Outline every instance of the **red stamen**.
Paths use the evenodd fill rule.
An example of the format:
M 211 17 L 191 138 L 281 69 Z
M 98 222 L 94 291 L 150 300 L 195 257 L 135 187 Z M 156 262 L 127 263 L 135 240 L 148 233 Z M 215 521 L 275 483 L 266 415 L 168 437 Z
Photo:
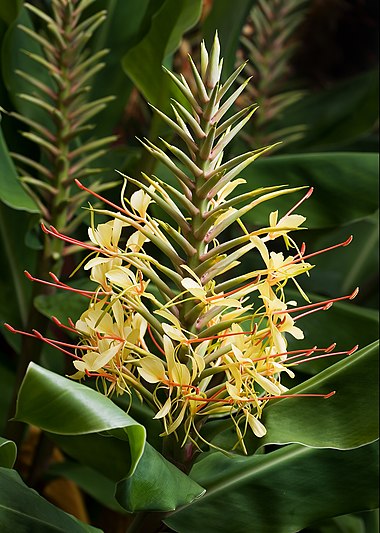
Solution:
M 56 340 L 45 337 L 39 332 L 38 331 L 33 329 L 34 330 L 32 330 L 37 338 L 44 341 L 45 342 L 49 342 L 55 345 L 68 347 L 69 348 L 84 350 L 89 350 L 96 351 L 96 347 L 94 347 L 86 345 L 78 345 L 61 341 Z
M 191 389 L 195 390 L 197 394 L 200 394 L 200 389 L 197 387 L 193 385 L 189 384 L 182 384 L 178 383 L 168 380 L 163 380 L 162 383 L 172 386 L 180 387 L 186 389 Z
M 224 386 L 211 396 L 210 397 L 205 399 L 205 398 L 202 397 L 202 400 L 199 401 L 205 401 L 205 403 L 208 403 L 214 401 L 218 401 L 214 399 L 219 395 L 219 394 L 226 390 L 226 386 L 224 384 Z M 196 412 L 197 412 L 203 408 L 203 406 L 198 406 L 196 410 Z M 224 400 L 218 400 L 221 401 L 226 401 Z M 192 400 L 194 398 L 193 396 Z
M 287 394 L 275 396 L 260 397 L 256 399 L 259 401 L 266 401 L 276 399 L 290 398 L 305 397 L 318 397 L 322 398 L 327 399 L 331 397 L 336 394 L 336 391 L 331 391 L 330 393 L 326 394 L 310 394 L 306 393 L 296 394 Z M 252 401 L 256 401 L 254 400 L 249 400 Z
M 348 246 L 352 241 L 353 240 L 353 236 L 351 235 L 346 241 L 337 244 L 310 254 L 298 258 L 293 260 L 290 264 L 292 264 L 296 263 L 300 261 L 304 261 L 305 260 L 325 252 L 330 251 L 337 248 L 342 247 Z
M 104 377 L 109 380 L 114 382 L 118 380 L 117 379 L 115 376 L 105 373 L 92 373 L 87 370 L 85 370 L 85 374 L 89 377 Z
M 290 309 L 274 311 L 273 310 L 272 315 L 287 314 L 293 313 L 299 311 L 301 311 L 305 309 L 309 309 L 317 307 L 322 307 L 328 308 L 332 303 L 340 301 L 349 299 L 350 300 L 354 299 L 357 295 L 359 291 L 359 288 L 357 288 L 349 295 L 340 297 L 316 303 L 298 307 Z
M 111 293 L 103 291 L 91 291 L 76 289 L 60 281 L 53 273 L 49 272 L 50 276 L 57 281 L 54 283 L 34 277 L 29 272 L 25 270 L 24 273 L 27 278 L 32 281 L 40 283 L 46 285 L 51 286 L 55 288 L 64 289 L 71 292 L 74 292 L 88 298 L 92 298 L 92 296 L 97 295 L 107 295 Z
M 77 179 L 73 180 L 79 188 L 87 192 L 93 196 L 97 198 L 103 202 L 109 205 L 118 211 L 123 213 L 135 219 L 136 219 L 135 215 L 119 206 L 108 200 L 102 196 L 86 187 Z M 144 219 L 140 218 L 139 217 L 139 221 L 143 221 L 144 223 Z
M 218 294 L 207 298 L 205 299 L 209 302 L 212 301 L 229 296 L 238 292 L 252 285 L 257 284 L 260 279 L 260 274 L 256 279 L 243 286 L 238 288 L 222 294 Z
M 104 250 L 77 240 L 67 236 L 59 232 L 54 226 L 50 226 L 50 230 L 41 222 L 41 229 L 47 234 L 60 239 L 70 244 L 73 244 L 83 248 L 102 253 L 106 255 L 111 256 L 116 255 L 107 250 Z
M 150 324 L 147 324 L 147 329 L 151 339 L 154 344 L 161 353 L 166 356 L 165 352 L 158 343 L 154 337 L 152 332 L 151 329 Z
M 62 323 L 57 317 L 53 316 L 51 318 L 54 323 L 55 324 L 60 327 L 60 328 L 65 329 L 73 333 L 78 334 L 78 331 L 74 328 L 76 327 L 70 327 Z
M 316 356 L 301 360 L 297 361 L 288 366 L 293 366 L 314 360 L 328 357 L 342 355 L 346 355 L 348 356 L 353 354 L 357 350 L 359 346 L 357 345 L 350 350 L 348 351 L 333 352 L 329 352 L 325 354 Z
M 316 312 L 319 311 L 325 311 L 329 309 L 333 306 L 333 302 L 329 302 L 328 304 L 322 307 L 312 309 L 293 318 L 294 321 Z
M 307 199 L 311 196 L 314 190 L 314 189 L 312 186 L 305 195 L 305 196 L 298 201 L 282 218 L 286 218 L 285 217 L 290 215 L 293 212 Z

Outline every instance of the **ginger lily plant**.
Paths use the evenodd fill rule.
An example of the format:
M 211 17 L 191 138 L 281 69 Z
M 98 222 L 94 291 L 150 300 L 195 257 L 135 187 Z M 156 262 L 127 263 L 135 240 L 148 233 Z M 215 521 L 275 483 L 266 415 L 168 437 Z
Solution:
M 182 96 L 172 102 L 173 118 L 153 108 L 181 140 L 180 147 L 161 139 L 161 148 L 146 139 L 141 141 L 150 154 L 160 161 L 176 178 L 177 186 L 155 176 L 142 175 L 142 181 L 126 176 L 119 207 L 76 180 L 78 187 L 104 203 L 104 209 L 90 206 L 91 224 L 88 231 L 89 241 L 83 242 L 62 233 L 53 226 L 42 225 L 45 233 L 70 245 L 79 246 L 90 253 L 82 264 L 96 286 L 93 290 L 76 289 L 62 282 L 52 273 L 52 281 L 31 279 L 81 294 L 89 300 L 88 307 L 77 321 L 64 324 L 54 317 L 55 323 L 79 337 L 79 343 L 68 343 L 47 338 L 37 331 L 23 334 L 37 337 L 72 357 L 76 372 L 71 377 L 78 380 L 96 376 L 106 394 L 135 394 L 155 412 L 154 418 L 162 421 L 162 436 L 171 442 L 167 456 L 186 470 L 192 462 L 196 451 L 205 449 L 209 443 L 203 433 L 204 425 L 216 418 L 230 418 L 236 433 L 235 449 L 247 452 L 244 440 L 249 431 L 258 439 L 266 435 L 266 428 L 260 419 L 267 404 L 273 400 L 298 396 L 331 397 L 335 391 L 327 390 L 320 394 L 289 394 L 282 377 L 295 377 L 292 368 L 306 361 L 343 354 L 351 355 L 357 349 L 335 352 L 335 346 L 288 349 L 289 335 L 302 341 L 301 319 L 311 313 L 327 310 L 335 301 L 355 298 L 356 293 L 312 304 L 303 291 L 298 279 L 314 267 L 307 261 L 319 252 L 306 254 L 305 244 L 299 248 L 289 233 L 303 229 L 305 218 L 294 211 L 313 193 L 311 188 L 281 217 L 276 209 L 270 213 L 267 226 L 250 232 L 244 225 L 244 215 L 260 204 L 288 194 L 301 192 L 301 188 L 267 187 L 232 196 L 242 181 L 238 174 L 272 146 L 264 147 L 224 160 L 226 147 L 250 119 L 258 107 L 253 104 L 233 114 L 228 113 L 250 79 L 234 90 L 233 85 L 243 70 L 243 64 L 222 84 L 219 40 L 216 35 L 210 53 L 202 43 L 200 72 L 189 57 L 193 78 L 190 82 L 167 71 Z M 259 265 L 246 274 L 234 276 L 233 272 L 243 256 L 249 257 L 256 253 Z M 286 288 L 292 282 L 298 290 L 300 302 L 287 299 Z M 284 239 L 287 253 L 272 251 L 272 242 Z M 224 238 L 232 224 L 240 228 L 240 235 Z M 125 194 L 128 181 L 138 189 L 129 198 Z M 109 221 L 96 224 L 95 214 L 108 217 Z M 156 207 L 165 213 L 165 221 L 154 215 Z M 330 248 L 349 244 L 351 238 Z

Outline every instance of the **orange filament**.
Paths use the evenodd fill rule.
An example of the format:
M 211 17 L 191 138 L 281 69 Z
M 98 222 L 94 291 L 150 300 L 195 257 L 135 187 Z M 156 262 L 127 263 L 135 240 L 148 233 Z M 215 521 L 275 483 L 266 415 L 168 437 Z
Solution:
M 151 329 L 150 324 L 147 324 L 147 329 L 150 337 L 154 344 L 161 353 L 166 356 L 165 352 L 158 343 L 154 337 L 152 332 Z
M 335 352 L 331 352 L 324 354 L 297 361 L 288 366 L 293 366 L 307 362 L 317 359 L 324 358 L 332 356 L 345 355 L 349 356 L 353 354 L 359 347 L 359 345 L 355 345 L 351 350 L 347 351 Z
M 342 247 L 348 246 L 352 241 L 353 240 L 353 236 L 351 235 L 347 240 L 343 242 L 312 253 L 305 256 L 303 256 L 293 260 L 290 264 L 292 264 L 296 263 L 300 261 L 304 261 L 305 260 L 325 252 L 330 251 L 337 248 Z
M 58 279 L 53 273 L 49 272 L 49 275 L 54 279 L 55 283 L 50 282 L 36 278 L 29 273 L 29 272 L 25 270 L 24 273 L 27 278 L 32 281 L 36 282 L 56 288 L 62 288 L 69 291 L 74 292 L 83 296 L 91 298 L 93 295 L 100 294 L 109 294 L 103 291 L 91 291 L 76 289 L 65 284 Z
M 200 394 L 200 389 L 197 387 L 193 385 L 189 384 L 182 384 L 178 383 L 168 380 L 162 380 L 161 382 L 168 385 L 177 387 L 181 387 L 183 389 L 193 389 L 198 394 Z
M 314 190 L 314 189 L 312 186 L 308 191 L 304 196 L 304 197 L 299 200 L 286 214 L 283 218 L 290 215 L 293 212 L 307 199 L 311 196 Z
M 350 300 L 354 299 L 357 295 L 359 291 L 359 288 L 357 288 L 349 295 L 340 297 L 316 303 L 298 307 L 290 309 L 274 311 L 273 310 L 272 315 L 287 314 L 296 312 L 317 307 L 321 307 L 321 308 L 329 306 L 335 302 L 349 299 Z
M 229 296 L 238 292 L 252 285 L 257 284 L 260 279 L 260 274 L 256 279 L 243 286 L 225 293 L 219 294 L 206 298 L 208 302 L 212 301 Z

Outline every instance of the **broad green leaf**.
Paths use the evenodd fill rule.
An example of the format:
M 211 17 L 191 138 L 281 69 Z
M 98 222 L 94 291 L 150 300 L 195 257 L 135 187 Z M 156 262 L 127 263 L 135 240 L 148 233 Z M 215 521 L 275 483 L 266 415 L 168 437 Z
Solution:
M 145 437 L 145 429 L 115 405 L 110 399 L 95 391 L 81 384 L 60 376 L 35 364 L 31 363 L 19 391 L 15 419 L 35 425 L 48 432 L 63 435 L 89 435 L 88 440 L 95 441 L 98 434 L 103 447 L 107 437 L 100 434 L 110 435 L 117 430 L 117 439 L 124 451 L 124 470 L 120 475 L 131 475 L 134 471 L 144 449 Z M 117 473 L 110 464 L 109 472 L 117 477 Z M 109 460 L 105 456 L 104 463 Z
M 13 209 L 26 211 L 30 213 L 38 213 L 39 211 L 38 207 L 22 186 L 19 180 L 17 172 L 13 163 L 9 155 L 8 150 L 0 127 L 0 200 Z
M 278 122 L 273 123 L 274 130 L 299 124 L 305 124 L 307 128 L 305 136 L 299 141 L 289 146 L 293 152 L 307 149 L 315 151 L 331 150 L 341 150 L 348 143 L 371 130 L 378 120 L 378 101 L 379 79 L 377 70 L 372 70 L 337 84 L 333 87 L 313 94 L 309 94 L 286 110 Z
M 378 207 L 378 155 L 370 153 L 321 153 L 310 154 L 279 156 L 275 155 L 260 159 L 243 171 L 241 175 L 248 183 L 238 187 L 238 193 L 247 192 L 257 187 L 287 184 L 292 187 L 301 186 L 314 187 L 314 192 L 311 198 L 304 202 L 296 212 L 308 217 L 304 225 L 308 228 L 322 228 L 339 226 L 363 218 L 375 212 Z M 258 206 L 245 217 L 245 223 L 255 225 L 268 224 L 269 213 L 278 209 L 282 217 L 297 200 L 294 195 L 276 199 Z M 303 196 L 300 192 L 298 199 Z
M 15 443 L 9 440 L 0 437 L 0 466 L 7 468 L 12 468 L 15 462 L 17 453 L 17 449 Z
M 177 47 L 184 32 L 193 26 L 200 16 L 201 4 L 200 0 L 184 0 L 180 3 L 176 0 L 164 0 L 160 8 L 152 17 L 150 29 L 140 42 L 126 53 L 122 61 L 124 70 L 147 100 L 155 105 L 159 104 L 169 85 L 169 80 L 162 70 L 161 66 L 165 57 L 173 52 Z
M 211 46 L 217 28 L 221 45 L 221 55 L 224 59 L 223 70 L 225 76 L 228 77 L 236 67 L 236 52 L 240 45 L 240 37 L 250 9 L 255 2 L 252 0 L 241 0 L 233 5 L 233 8 L 230 0 L 220 0 L 212 3 L 211 9 L 203 25 L 203 33 L 209 50 Z
M 204 488 L 178 469 L 168 461 L 151 446 L 147 444 L 143 455 L 139 463 L 133 476 L 129 478 L 123 483 L 118 483 L 116 494 L 116 498 L 121 505 L 129 512 L 145 511 L 171 511 L 183 505 L 187 505 L 202 496 L 205 492 Z
M 130 512 L 148 509 L 167 511 L 190 502 L 203 493 L 204 489 L 163 458 L 155 449 L 145 442 L 145 429 L 119 408 L 108 398 L 88 387 L 62 377 L 32 363 L 20 388 L 15 418 L 37 426 L 50 433 L 53 440 L 57 442 L 66 453 L 80 462 L 95 469 L 113 482 L 117 500 L 123 508 Z M 166 483 L 163 488 L 161 479 L 166 475 Z
M 81 533 L 102 532 L 99 529 L 80 522 L 79 520 L 59 509 L 40 496 L 37 492 L 26 486 L 16 471 L 4 468 L 0 468 L 0 528 L 3 533 L 17 532 L 40 533 Z
M 106 20 L 94 35 L 91 44 L 93 53 L 104 48 L 111 50 L 105 59 L 105 67 L 95 78 L 91 88 L 91 98 L 96 99 L 108 94 L 118 96 L 115 100 L 107 104 L 107 108 L 99 114 L 96 120 L 97 124 L 97 136 L 106 135 L 115 128 L 121 119 L 133 85 L 124 72 L 121 62 L 123 57 L 132 46 L 143 37 L 150 25 L 149 0 L 110 0 L 97 0 L 91 7 L 91 11 L 107 10 Z
M 347 514 L 326 520 L 319 524 L 316 524 L 306 529 L 304 533 L 372 533 L 366 530 L 364 521 L 360 515 L 352 514 Z
M 21 211 L 17 211 L 10 208 L 0 202 L 0 226 L 1 246 L 0 246 L 2 261 L 0 267 L 1 278 L 0 285 L 3 296 L 0 307 L 0 317 L 2 322 L 9 321 L 15 324 L 20 325 L 26 323 L 30 302 L 32 285 L 26 278 L 24 274 L 25 269 L 33 270 L 35 266 L 36 252 L 28 248 L 25 244 L 25 234 L 28 230 L 31 219 L 29 214 Z M 14 334 L 12 339 L 16 340 Z M 16 324 L 13 320 L 17 320 Z
M 290 390 L 288 394 L 326 394 L 332 391 L 336 391 L 335 395 L 327 399 L 315 398 L 291 398 L 274 401 L 264 408 L 262 420 L 267 429 L 267 434 L 261 441 L 255 440 L 255 445 L 260 446 L 272 443 L 280 444 L 297 443 L 322 448 L 348 449 L 358 447 L 372 442 L 378 438 L 378 360 L 379 354 L 378 341 L 336 363 L 305 382 Z
M 213 453 L 200 460 L 193 468 L 191 475 L 196 481 L 206 487 L 207 491 L 205 495 L 193 504 L 175 512 L 164 522 L 179 533 L 245 533 L 252 530 L 262 533 L 294 533 L 318 520 L 346 513 L 376 508 L 378 504 L 377 446 L 373 444 L 349 451 L 321 450 L 294 444 L 281 448 L 265 455 L 256 455 L 249 457 L 227 457 L 219 453 Z

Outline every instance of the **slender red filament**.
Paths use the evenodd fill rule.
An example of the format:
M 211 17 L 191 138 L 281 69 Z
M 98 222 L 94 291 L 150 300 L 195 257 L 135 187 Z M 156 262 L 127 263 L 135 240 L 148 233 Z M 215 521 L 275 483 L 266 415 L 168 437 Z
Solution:
M 160 352 L 164 355 L 166 355 L 165 352 L 158 343 L 154 337 L 152 332 L 151 329 L 150 324 L 147 324 L 147 329 L 151 339 L 154 344 Z
M 123 213 L 134 218 L 137 218 L 132 213 L 113 203 L 97 193 L 86 187 L 77 179 L 73 180 L 79 188 L 87 192 L 93 196 L 97 198 L 106 204 L 110 205 L 112 207 L 118 211 Z M 144 219 L 140 218 L 139 221 L 144 221 Z
M 349 299 L 350 300 L 354 299 L 357 295 L 359 291 L 359 288 L 357 288 L 349 295 L 344 296 L 328 300 L 294 308 L 290 309 L 274 311 L 270 314 L 275 315 L 284 314 L 288 314 L 308 309 L 319 307 L 324 308 L 328 308 L 327 306 L 336 302 Z
M 307 199 L 311 196 L 314 190 L 314 189 L 312 186 L 308 191 L 304 196 L 304 197 L 299 200 L 286 214 L 283 218 L 290 215 L 293 212 Z
M 295 259 L 290 263 L 288 264 L 293 264 L 310 258 L 328 251 L 330 251 L 337 248 L 342 247 L 348 246 L 352 241 L 353 240 L 353 236 L 351 235 L 347 240 L 341 243 L 336 244 L 326 248 L 309 254 Z

